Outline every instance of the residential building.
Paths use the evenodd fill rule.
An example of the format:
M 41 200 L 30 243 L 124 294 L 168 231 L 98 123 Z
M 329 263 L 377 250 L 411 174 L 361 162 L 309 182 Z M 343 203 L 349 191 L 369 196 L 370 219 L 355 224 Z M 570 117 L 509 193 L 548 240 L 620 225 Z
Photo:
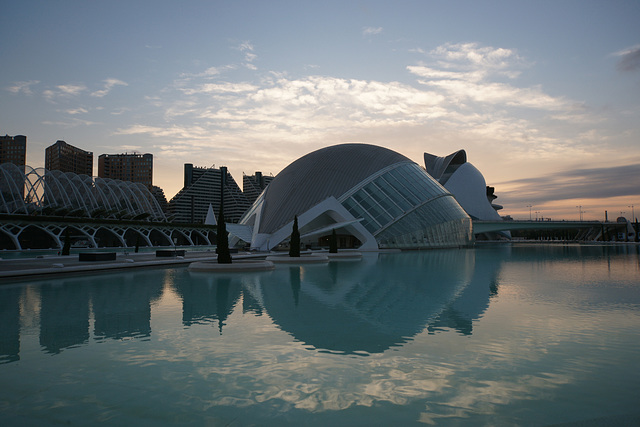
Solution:
M 261 172 L 257 171 L 254 175 L 250 176 L 246 175 L 243 175 L 243 191 L 249 203 L 252 205 L 266 187 L 274 178 L 273 176 L 264 176 Z
M 5 163 L 11 163 L 23 168 L 26 164 L 26 149 L 27 137 L 23 135 L 12 136 L 6 135 L 4 136 L 0 136 L 0 164 Z
M 153 166 L 153 154 L 125 153 L 123 154 L 101 154 L 98 158 L 98 176 L 102 178 L 107 178 L 130 182 L 141 183 L 151 190 L 152 186 Z
M 203 223 L 206 217 L 210 203 L 217 216 L 219 212 L 221 199 L 221 188 L 224 189 L 224 213 L 226 222 L 234 223 L 238 221 L 250 205 L 246 198 L 225 166 L 218 168 L 194 167 L 193 164 L 184 164 L 184 187 L 169 201 L 169 210 L 175 222 L 196 223 Z
M 45 149 L 45 169 L 50 171 L 57 170 L 64 172 L 70 172 L 81 175 L 93 176 L 93 153 L 76 147 L 69 144 L 62 140 L 58 141 Z

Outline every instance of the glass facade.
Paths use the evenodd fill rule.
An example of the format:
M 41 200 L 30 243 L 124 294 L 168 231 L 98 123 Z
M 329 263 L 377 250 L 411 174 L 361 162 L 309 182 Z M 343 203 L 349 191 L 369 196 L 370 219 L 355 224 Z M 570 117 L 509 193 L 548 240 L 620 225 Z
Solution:
M 408 248 L 456 246 L 469 244 L 473 238 L 471 220 L 449 192 L 432 179 L 416 163 L 401 163 L 361 184 L 355 192 L 351 192 L 342 198 L 341 204 L 356 218 L 363 218 L 362 225 L 375 236 L 380 248 Z

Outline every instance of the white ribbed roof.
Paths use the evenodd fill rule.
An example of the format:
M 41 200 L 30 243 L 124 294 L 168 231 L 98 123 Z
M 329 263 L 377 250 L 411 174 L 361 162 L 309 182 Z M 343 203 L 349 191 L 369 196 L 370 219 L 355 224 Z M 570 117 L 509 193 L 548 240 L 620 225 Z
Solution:
M 333 196 L 337 198 L 373 174 L 388 166 L 402 162 L 415 163 L 399 153 L 382 147 L 366 144 L 342 144 L 321 149 L 306 155 L 292 163 L 279 173 L 266 189 L 264 206 L 260 226 L 260 233 L 272 233 L 293 219 L 295 215 L 301 214 L 328 197 Z

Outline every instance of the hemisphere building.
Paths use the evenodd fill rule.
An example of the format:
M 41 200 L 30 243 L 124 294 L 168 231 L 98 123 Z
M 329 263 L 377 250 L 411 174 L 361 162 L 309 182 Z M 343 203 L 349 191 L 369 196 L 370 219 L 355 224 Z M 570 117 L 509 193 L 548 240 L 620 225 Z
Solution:
M 235 238 L 232 243 L 243 240 L 256 250 L 269 250 L 289 240 L 295 215 L 297 216 L 302 245 L 315 246 L 335 230 L 337 234 L 349 239 L 349 246 L 367 250 L 376 250 L 380 248 L 397 248 L 406 249 L 465 246 L 473 242 L 471 219 L 457 202 L 454 197 L 415 162 L 396 152 L 382 147 L 366 144 L 342 144 L 317 150 L 298 159 L 279 173 L 245 214 L 239 224 L 229 224 L 227 229 Z

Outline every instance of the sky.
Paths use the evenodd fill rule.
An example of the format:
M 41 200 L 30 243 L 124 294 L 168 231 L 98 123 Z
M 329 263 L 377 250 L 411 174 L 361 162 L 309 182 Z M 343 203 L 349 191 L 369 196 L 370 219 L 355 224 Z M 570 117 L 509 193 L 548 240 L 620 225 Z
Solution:
M 369 143 L 392 149 L 423 165 L 424 152 L 444 156 L 464 148 L 469 162 L 480 170 L 504 207 L 499 213 L 518 219 L 602 219 L 640 215 L 640 4 L 637 0 L 483 1 L 241 1 L 64 1 L 0 0 L 3 31 L 0 40 L 0 134 L 27 135 L 27 165 L 43 168 L 45 148 L 59 140 L 94 153 L 94 175 L 99 154 L 146 153 L 154 154 L 154 181 L 170 200 L 182 187 L 184 163 L 207 167 L 227 166 L 241 187 L 243 174 L 258 172 L 275 175 L 297 158 L 321 148 L 342 143 Z

